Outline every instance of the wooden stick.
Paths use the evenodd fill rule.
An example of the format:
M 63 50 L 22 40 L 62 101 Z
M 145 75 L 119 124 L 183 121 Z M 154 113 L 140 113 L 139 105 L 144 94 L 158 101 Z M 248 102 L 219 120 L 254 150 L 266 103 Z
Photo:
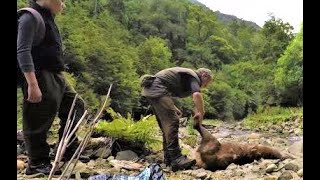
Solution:
M 75 105 L 76 99 L 78 95 L 76 94 L 75 96 L 69 112 L 65 128 L 64 129 L 63 135 L 59 143 L 56 154 L 54 163 L 49 175 L 48 180 L 51 180 L 54 173 L 59 162 L 58 159 L 59 156 L 61 151 L 62 145 L 64 141 L 66 134 L 68 127 L 69 129 L 70 122 L 70 118 Z
M 53 164 L 53 168 L 51 169 L 50 174 L 48 179 L 51 180 L 52 177 L 57 168 L 57 167 L 63 156 L 66 149 L 68 143 L 72 135 L 74 134 L 78 127 L 85 118 L 85 117 L 87 114 L 87 110 L 86 110 L 80 119 L 77 124 L 71 132 L 70 134 L 66 133 L 64 135 L 61 139 L 60 143 L 59 144 L 55 158 L 55 160 Z M 68 125 L 69 126 L 71 126 L 70 122 Z M 73 119 L 74 121 L 75 117 L 75 115 Z M 70 127 L 69 130 L 71 129 Z
M 91 136 L 96 124 L 102 113 L 105 108 L 106 105 L 111 92 L 112 84 L 111 84 L 108 91 L 106 99 L 94 119 L 89 127 L 89 130 L 85 136 L 84 140 L 81 142 L 76 151 L 73 155 L 64 171 L 60 177 L 59 179 L 63 178 L 63 177 L 66 173 L 69 168 L 70 165 L 73 159 L 77 156 L 76 160 L 69 175 L 68 175 L 67 179 L 69 179 L 72 173 L 82 152 L 86 146 Z

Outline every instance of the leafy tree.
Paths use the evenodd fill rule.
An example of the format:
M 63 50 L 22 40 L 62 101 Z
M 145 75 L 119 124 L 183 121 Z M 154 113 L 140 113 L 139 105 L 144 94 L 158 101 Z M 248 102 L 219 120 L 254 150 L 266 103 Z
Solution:
M 301 30 L 297 35 L 290 43 L 286 49 L 283 55 L 279 58 L 277 62 L 277 66 L 275 74 L 275 83 L 276 87 L 280 94 L 282 104 L 287 105 L 293 106 L 302 105 L 303 99 L 302 95 L 303 87 L 303 29 L 301 25 Z
M 138 74 L 140 75 L 147 74 L 154 74 L 163 69 L 170 67 L 174 66 L 173 65 L 170 61 L 172 55 L 169 48 L 168 48 L 166 44 L 167 44 L 164 40 L 158 37 L 150 37 L 143 43 L 138 47 L 139 61 L 137 65 L 136 64 Z
M 293 28 L 289 23 L 284 23 L 281 19 L 277 19 L 273 16 L 271 14 L 271 19 L 265 22 L 261 32 L 265 36 L 266 40 L 264 43 L 263 48 L 259 51 L 259 56 L 264 59 L 268 62 L 276 62 L 276 61 L 281 55 L 292 39 L 294 37 L 292 32 Z

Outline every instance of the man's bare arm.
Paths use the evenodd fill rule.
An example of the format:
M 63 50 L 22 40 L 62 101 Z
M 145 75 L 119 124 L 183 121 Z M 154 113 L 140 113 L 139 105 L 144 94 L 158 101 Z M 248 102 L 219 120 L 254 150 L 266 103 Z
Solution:
M 197 124 L 201 125 L 202 123 L 203 117 L 205 112 L 204 109 L 204 104 L 202 94 L 199 92 L 194 92 L 193 95 L 192 95 L 195 106 L 195 113 L 194 120 L 195 124 Z

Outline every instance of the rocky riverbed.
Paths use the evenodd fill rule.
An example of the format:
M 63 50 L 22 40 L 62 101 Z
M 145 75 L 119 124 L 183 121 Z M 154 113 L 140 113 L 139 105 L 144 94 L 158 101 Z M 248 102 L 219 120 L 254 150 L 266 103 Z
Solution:
M 92 139 L 91 147 L 86 150 L 86 154 L 91 154 L 92 160 L 87 163 L 78 162 L 75 171 L 81 174 L 85 174 L 88 176 L 98 174 L 117 174 L 136 175 L 144 169 L 149 163 L 160 163 L 167 179 L 173 180 L 177 179 L 191 180 L 195 179 L 240 180 L 278 180 L 303 179 L 303 138 L 302 131 L 298 129 L 296 123 L 284 123 L 278 126 L 269 127 L 262 129 L 250 130 L 243 127 L 242 123 L 222 122 L 217 126 L 207 125 L 206 128 L 222 142 L 253 143 L 261 144 L 271 146 L 291 155 L 294 156 L 294 159 L 278 160 L 261 159 L 241 166 L 233 164 L 229 165 L 226 170 L 220 170 L 213 172 L 195 167 L 191 170 L 179 171 L 174 173 L 162 163 L 162 151 L 148 153 L 148 155 L 138 155 L 134 149 L 121 151 L 112 155 L 111 150 L 104 148 L 103 144 L 107 145 L 108 138 L 99 137 Z M 25 165 L 27 160 L 22 147 L 17 144 L 17 179 L 40 179 L 41 177 L 28 176 L 24 175 Z M 192 158 L 192 154 L 197 144 L 192 143 L 192 141 L 186 141 L 190 136 L 186 127 L 181 127 L 179 131 L 180 143 L 185 154 Z M 200 141 L 200 137 L 192 136 L 196 138 L 196 143 Z

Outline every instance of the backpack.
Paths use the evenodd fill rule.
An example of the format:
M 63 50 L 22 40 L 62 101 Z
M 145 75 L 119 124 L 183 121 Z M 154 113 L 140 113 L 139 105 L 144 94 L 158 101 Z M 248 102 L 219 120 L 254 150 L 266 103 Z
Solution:
M 33 46 L 36 46 L 40 44 L 44 38 L 46 29 L 44 21 L 40 13 L 34 9 L 29 7 L 25 7 L 27 8 L 22 8 L 17 11 L 17 29 L 18 27 L 18 20 L 23 13 L 28 12 L 32 14 L 36 20 L 37 21 L 37 25 L 35 34 L 32 47 Z M 21 86 L 22 83 L 24 79 L 24 76 L 20 69 L 19 64 L 17 59 L 17 87 Z M 18 28 L 17 30 L 17 37 L 18 35 Z
M 116 174 L 112 175 L 106 174 L 102 174 L 89 177 L 89 179 L 87 180 L 166 180 L 165 174 L 164 173 L 160 165 L 156 163 L 152 163 L 154 164 L 150 164 L 148 167 L 144 168 L 144 170 L 137 175 L 135 176 L 130 176 L 122 174 Z

